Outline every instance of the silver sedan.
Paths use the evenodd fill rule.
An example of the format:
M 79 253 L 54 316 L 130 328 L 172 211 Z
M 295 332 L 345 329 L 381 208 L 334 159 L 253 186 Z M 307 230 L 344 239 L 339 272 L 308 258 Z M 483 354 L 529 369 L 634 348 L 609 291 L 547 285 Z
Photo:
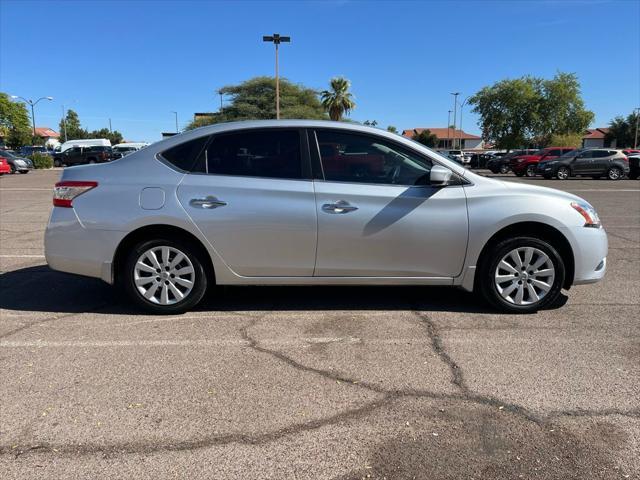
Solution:
M 593 207 L 577 196 L 555 190 L 485 178 L 411 140 L 373 128 L 333 122 L 284 120 L 231 123 L 205 127 L 172 137 L 110 163 L 66 168 L 54 192 L 54 206 L 45 236 L 46 259 L 52 269 L 98 278 L 121 287 L 137 305 L 156 313 L 178 313 L 193 308 L 213 285 L 446 285 L 479 291 L 494 308 L 512 312 L 531 312 L 554 304 L 563 288 L 599 281 L 606 271 L 607 236 Z

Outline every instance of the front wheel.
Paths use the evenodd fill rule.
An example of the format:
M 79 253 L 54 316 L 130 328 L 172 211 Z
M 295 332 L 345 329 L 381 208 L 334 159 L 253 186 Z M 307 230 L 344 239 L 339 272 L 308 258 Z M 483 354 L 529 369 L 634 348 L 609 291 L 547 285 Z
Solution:
M 557 178 L 561 180 L 565 180 L 569 178 L 570 174 L 570 170 L 566 167 L 559 167 L 556 173 Z
M 508 165 L 501 165 L 499 171 L 502 174 L 506 174 L 508 173 L 510 169 Z
M 611 180 L 619 180 L 622 176 L 622 170 L 617 167 L 613 167 L 608 170 L 607 174 L 607 178 Z
M 202 259 L 197 248 L 189 242 L 170 239 L 156 239 L 140 242 L 131 249 L 124 264 L 124 270 L 119 277 L 120 284 L 136 305 L 152 313 L 159 314 L 177 314 L 190 310 L 200 302 L 207 290 L 207 278 Z
M 528 165 L 525 173 L 527 177 L 535 177 L 536 175 L 536 166 L 534 165 Z
M 55 159 L 54 162 L 54 166 L 57 167 L 62 167 L 62 163 L 61 160 L 57 159 Z
M 476 284 L 485 299 L 493 306 L 503 311 L 514 313 L 531 313 L 553 304 L 560 295 L 565 276 L 565 268 L 563 260 L 552 245 L 543 240 L 531 237 L 517 237 L 504 240 L 490 248 L 481 261 Z

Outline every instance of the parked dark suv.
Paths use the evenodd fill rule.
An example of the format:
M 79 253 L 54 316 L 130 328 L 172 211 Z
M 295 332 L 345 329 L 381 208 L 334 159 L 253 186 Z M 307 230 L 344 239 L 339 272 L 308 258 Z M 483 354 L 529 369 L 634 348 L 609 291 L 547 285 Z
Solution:
M 511 159 L 521 155 L 526 155 L 537 151 L 537 149 L 518 149 L 507 153 L 500 156 L 495 156 L 487 161 L 486 166 L 490 171 L 495 174 L 499 173 L 504 174 L 508 173 L 510 170 L 510 163 Z
M 556 159 L 548 161 L 543 161 L 538 164 L 537 173 L 548 179 L 555 177 L 562 180 L 566 179 L 571 176 L 590 176 L 595 179 L 605 176 L 611 180 L 617 180 L 629 173 L 629 162 L 627 157 L 619 150 L 609 149 L 579 149 L 571 151 Z
M 109 161 L 112 159 L 112 151 L 111 147 L 105 146 L 95 146 L 79 147 L 73 147 L 56 154 L 54 157 L 54 165 L 57 167 L 68 165 L 74 165 L 88 163 L 97 163 Z

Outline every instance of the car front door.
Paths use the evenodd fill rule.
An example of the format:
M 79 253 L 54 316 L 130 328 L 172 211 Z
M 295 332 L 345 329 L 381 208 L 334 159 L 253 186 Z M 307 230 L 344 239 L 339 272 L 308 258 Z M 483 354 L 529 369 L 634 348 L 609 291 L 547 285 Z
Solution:
M 587 175 L 593 173 L 592 156 L 592 150 L 587 150 L 580 153 L 575 157 L 571 163 L 571 170 L 574 175 Z
M 319 180 L 314 181 L 318 224 L 318 243 L 315 276 L 344 277 L 434 277 L 446 279 L 460 274 L 465 257 L 468 231 L 466 198 L 460 178 L 456 186 L 437 188 L 429 185 L 429 173 L 433 163 L 429 158 L 383 137 L 340 130 L 320 129 L 308 132 L 313 164 L 322 168 Z
M 82 162 L 82 147 L 73 147 L 66 150 L 64 153 L 65 156 L 64 163 L 68 165 L 72 165 L 77 164 Z
M 270 129 L 237 131 L 214 135 L 198 154 L 193 173 L 185 175 L 178 188 L 178 197 L 185 210 L 227 265 L 238 275 L 252 277 L 285 277 L 312 276 L 315 262 L 317 227 L 313 183 L 309 176 L 308 151 L 301 141 L 304 132 L 296 129 Z

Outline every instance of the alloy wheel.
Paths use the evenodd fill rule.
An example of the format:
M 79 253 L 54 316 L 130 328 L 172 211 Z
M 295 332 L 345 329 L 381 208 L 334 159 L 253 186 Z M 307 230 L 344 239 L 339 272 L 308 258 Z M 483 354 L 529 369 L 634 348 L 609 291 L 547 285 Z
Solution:
M 519 247 L 507 253 L 497 265 L 494 275 L 494 282 L 497 290 L 501 297 L 508 302 L 519 306 L 535 304 L 544 298 L 551 289 L 555 278 L 555 268 L 549 256 L 541 250 L 533 247 Z
M 569 176 L 569 170 L 565 167 L 560 167 L 557 172 L 557 178 L 563 180 L 567 179 Z
M 529 177 L 535 177 L 536 173 L 536 167 L 533 165 L 531 165 L 527 167 L 526 172 L 526 176 Z
M 150 302 L 160 305 L 173 305 L 186 299 L 192 291 L 195 281 L 195 270 L 193 264 L 186 254 L 173 247 L 167 246 L 157 246 L 149 249 L 140 255 L 134 267 L 134 283 L 139 293 Z
M 617 180 L 621 177 L 621 173 L 620 169 L 613 167 L 615 168 L 611 168 L 608 172 L 608 178 L 611 180 Z

